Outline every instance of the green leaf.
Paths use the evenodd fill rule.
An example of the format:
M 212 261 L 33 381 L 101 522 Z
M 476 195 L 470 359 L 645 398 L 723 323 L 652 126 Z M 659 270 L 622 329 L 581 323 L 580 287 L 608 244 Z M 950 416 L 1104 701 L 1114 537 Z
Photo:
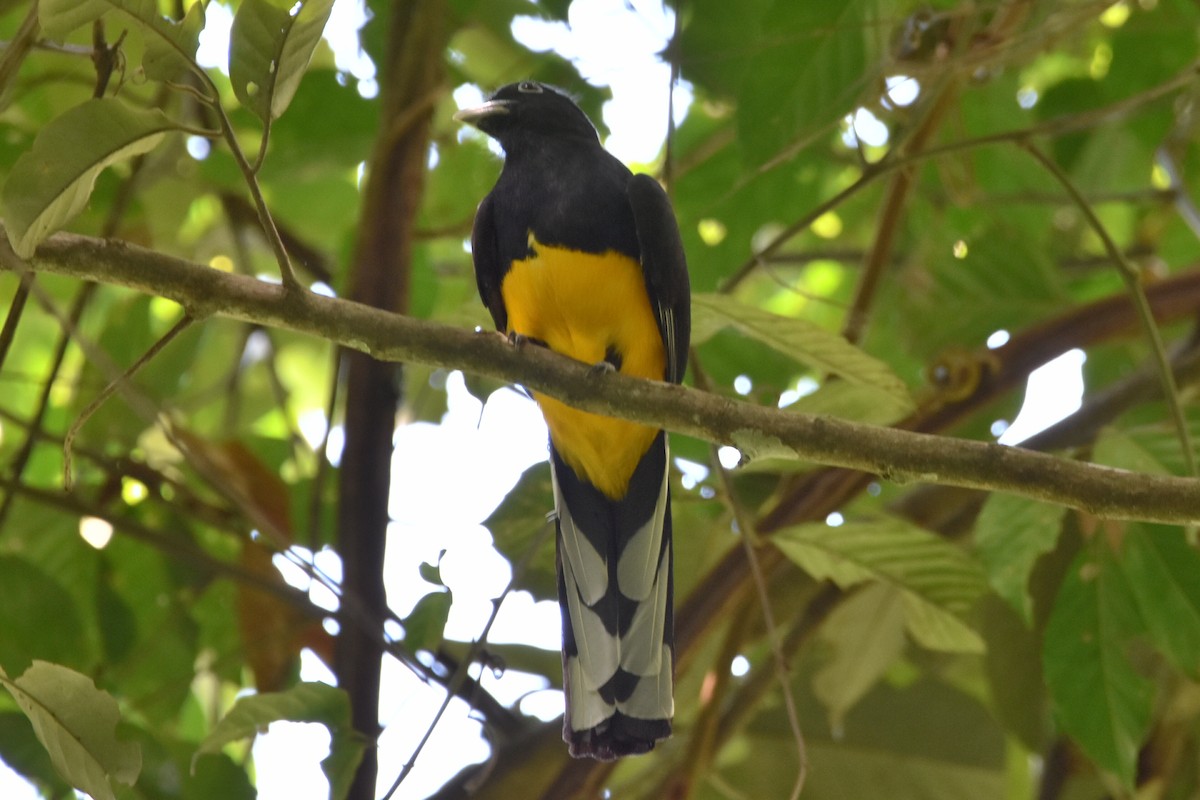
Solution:
M 909 631 L 923 646 L 954 652 L 983 652 L 983 640 L 965 623 L 965 618 L 986 588 L 982 571 L 963 551 L 946 541 L 897 518 L 882 518 L 871 522 L 850 523 L 837 527 L 814 523 L 788 528 L 776 534 L 772 540 L 786 556 L 814 577 L 832 580 L 844 589 L 869 580 L 883 581 L 901 591 Z
M 343 690 L 322 683 L 302 683 L 284 692 L 253 695 L 241 698 L 200 744 L 195 757 L 218 751 L 228 743 L 253 737 L 273 722 L 284 721 L 319 723 L 327 727 L 331 736 L 330 753 L 322 763 L 322 768 L 330 782 L 332 800 L 339 800 L 346 796 L 364 749 L 364 742 L 351 725 L 349 699 Z
M 162 16 L 155 0 L 46 0 L 39 0 L 39 20 L 44 31 L 52 38 L 61 39 L 73 31 L 100 18 L 109 11 L 123 12 L 148 33 L 143 56 L 143 68 L 147 77 L 153 80 L 172 80 L 194 65 L 199 42 L 199 35 L 204 26 L 204 8 L 202 3 L 193 3 L 182 22 L 177 23 Z
M 0 669 L 0 682 L 13 696 L 32 724 L 38 738 L 49 753 L 56 769 L 72 786 L 91 795 L 97 800 L 115 800 L 112 781 L 132 786 L 141 770 L 141 751 L 135 743 L 117 741 L 116 734 L 119 712 L 116 701 L 107 693 L 97 689 L 90 678 L 67 668 L 42 661 L 36 661 L 21 677 L 11 681 Z
M 76 663 L 85 649 L 82 644 L 84 633 L 76 603 L 63 587 L 33 562 L 5 554 L 0 559 L 0 667 L 12 670 L 25 669 L 33 658 Z M 47 609 L 54 609 L 53 624 L 47 625 Z
M 813 677 L 812 690 L 828 711 L 830 727 L 836 730 L 842 728 L 845 715 L 879 680 L 903 651 L 905 644 L 905 608 L 900 601 L 900 592 L 893 586 L 879 583 L 867 587 L 850 597 L 836 608 L 821 627 L 820 639 L 832 648 L 832 656 Z
M 1094 448 L 1093 459 L 1096 463 L 1149 474 L 1187 476 L 1187 469 L 1179 437 L 1174 425 L 1162 418 L 1157 422 L 1135 425 L 1125 428 L 1110 426 L 1104 428 Z M 1187 425 L 1193 443 L 1200 437 L 1200 417 L 1193 411 L 1187 414 Z
M 1020 615 L 1028 626 L 1032 621 L 1032 603 L 1028 590 L 1029 576 L 1039 556 L 1053 549 L 1058 539 L 1066 509 L 1061 506 L 1046 504 L 1007 494 L 993 494 L 986 501 L 976 523 L 975 532 L 976 548 L 990 584 Z
M 288 107 L 308 66 L 331 11 L 334 0 L 309 0 L 290 12 L 265 0 L 244 0 L 235 17 L 231 31 L 230 78 L 239 101 L 265 122 L 278 118 Z
M 980 625 L 987 647 L 983 662 L 992 712 L 1008 731 L 1014 734 L 1029 752 L 1041 752 L 1045 747 L 1049 725 L 1045 684 L 1042 669 L 1040 631 L 1031 630 L 1009 603 L 994 594 L 987 594 L 980 603 Z
M 98 175 L 107 166 L 153 149 L 166 133 L 178 127 L 158 110 L 136 110 L 115 99 L 92 99 L 70 109 L 39 131 L 32 148 L 16 161 L 0 195 L 0 213 L 4 217 L 13 248 L 22 258 L 30 258 L 39 243 L 79 213 L 87 203 Z
M 525 471 L 513 489 L 483 524 L 492 533 L 496 549 L 512 563 L 516 563 L 544 537 L 542 544 L 536 552 L 530 555 L 519 588 L 529 591 L 536 600 L 558 599 L 555 554 L 551 536 L 540 536 L 547 525 L 547 515 L 554 507 L 549 462 L 539 462 Z
M 1119 566 L 1126 578 L 1152 642 L 1174 666 L 1195 680 L 1200 676 L 1200 554 L 1190 545 L 1181 529 L 1162 526 L 1136 525 L 1130 527 L 1123 541 Z
M 38 740 L 29 720 L 25 715 L 15 710 L 0 711 L 0 752 L 6 765 L 26 779 L 39 785 L 45 796 L 64 797 L 72 793 L 70 786 L 61 779 L 54 767 L 49 754 Z
M 728 296 L 715 294 L 693 295 L 693 342 L 698 345 L 723 328 L 730 327 L 824 374 L 836 375 L 850 382 L 877 390 L 909 409 L 914 407 L 906 386 L 887 365 L 847 342 L 844 338 L 803 319 L 786 317 L 743 304 Z
M 1060 725 L 1099 766 L 1116 774 L 1126 788 L 1133 789 L 1138 751 L 1147 731 L 1152 712 L 1153 692 L 1151 684 L 1134 671 L 1125 653 L 1128 640 L 1142 629 L 1135 603 L 1120 569 L 1106 550 L 1098 547 L 1080 552 L 1063 582 L 1044 632 L 1043 659 L 1046 682 Z
M 869 49 L 879 30 L 874 0 L 847 0 L 829 3 L 776 0 L 763 19 L 764 35 L 751 45 L 753 54 L 741 89 L 737 112 L 739 141 L 751 163 L 758 164 L 820 131 L 852 110 L 860 95 L 868 89 L 866 68 Z
M 176 80 L 190 69 L 194 63 L 199 44 L 199 36 L 205 25 L 204 6 L 197 2 L 190 7 L 181 23 L 176 23 L 164 18 L 152 9 L 148 15 L 143 11 L 147 26 L 157 35 L 148 36 L 143 57 L 143 68 L 148 79 L 161 81 Z M 118 3 L 118 5 L 134 5 L 130 3 Z
M 811 768 L 801 797 L 806 800 L 885 799 L 908 800 L 998 800 L 1022 795 L 1004 793 L 1005 738 L 992 716 L 976 699 L 938 680 L 925 677 L 903 687 L 880 683 L 847 714 L 842 728 L 828 730 L 801 690 L 796 699 Z M 780 703 L 760 713 L 745 731 L 727 745 L 716 765 L 725 786 L 736 787 L 735 792 L 699 791 L 695 796 L 704 800 L 787 797 L 795 778 L 796 747 Z
M 434 650 L 441 641 L 452 602 L 452 597 L 450 591 L 433 591 L 420 598 L 411 613 L 403 620 L 406 646 L 412 650 L 421 649 Z
M 891 425 L 903 419 L 912 409 L 911 403 L 889 394 L 881 394 L 877 389 L 840 380 L 832 380 L 823 384 L 816 391 L 801 398 L 787 407 L 793 412 L 829 416 L 877 425 Z
M 92 22 L 103 15 L 109 6 L 106 0 L 38 0 L 38 9 L 39 23 L 43 33 L 50 39 L 61 40 L 75 30 Z

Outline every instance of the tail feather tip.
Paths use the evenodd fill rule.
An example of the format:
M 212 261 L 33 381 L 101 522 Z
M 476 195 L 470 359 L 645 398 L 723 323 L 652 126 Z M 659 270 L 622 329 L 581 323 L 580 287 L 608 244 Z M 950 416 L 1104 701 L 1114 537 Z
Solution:
M 590 758 L 602 761 L 612 761 L 627 755 L 639 755 L 651 751 L 659 740 L 668 738 L 671 734 L 671 721 L 667 719 L 647 720 L 630 717 L 618 712 L 595 727 L 583 730 L 573 730 L 564 722 L 563 738 L 569 747 L 570 756 L 577 758 Z

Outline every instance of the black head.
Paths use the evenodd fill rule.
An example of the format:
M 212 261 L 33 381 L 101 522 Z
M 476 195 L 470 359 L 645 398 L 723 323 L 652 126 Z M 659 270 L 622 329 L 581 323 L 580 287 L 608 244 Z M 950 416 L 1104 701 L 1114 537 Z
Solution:
M 541 137 L 577 138 L 592 142 L 599 141 L 596 129 L 584 113 L 568 95 L 553 86 L 532 81 L 524 81 L 504 86 L 498 90 L 481 106 L 460 110 L 454 118 L 471 125 L 497 140 L 507 152 L 519 141 Z

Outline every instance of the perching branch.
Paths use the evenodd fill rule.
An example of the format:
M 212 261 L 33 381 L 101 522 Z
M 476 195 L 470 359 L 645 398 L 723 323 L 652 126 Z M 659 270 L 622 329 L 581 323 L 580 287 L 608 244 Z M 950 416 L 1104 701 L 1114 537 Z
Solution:
M 217 315 L 312 335 L 390 361 L 418 362 L 522 384 L 589 411 L 656 425 L 712 442 L 736 447 L 751 459 L 779 455 L 872 473 L 897 482 L 920 481 L 1010 493 L 1084 510 L 1102 517 L 1178 524 L 1200 522 L 1200 480 L 1143 475 L 993 444 L 904 431 L 753 405 L 684 387 L 596 372 L 581 364 L 536 347 L 515 348 L 503 338 L 384 312 L 348 301 L 295 292 L 248 277 L 230 274 L 131 245 L 60 233 L 43 244 L 28 266 L 15 255 L 4 239 L 0 244 L 0 268 L 15 271 L 29 269 L 117 285 L 172 299 L 196 319 Z

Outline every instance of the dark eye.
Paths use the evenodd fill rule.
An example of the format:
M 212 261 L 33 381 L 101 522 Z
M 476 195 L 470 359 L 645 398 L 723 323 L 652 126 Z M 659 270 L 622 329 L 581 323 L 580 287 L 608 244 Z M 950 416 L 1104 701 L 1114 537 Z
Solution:
M 529 81 L 523 81 L 518 84 L 517 88 L 520 93 L 542 93 L 543 89 L 541 85 L 535 82 Z

